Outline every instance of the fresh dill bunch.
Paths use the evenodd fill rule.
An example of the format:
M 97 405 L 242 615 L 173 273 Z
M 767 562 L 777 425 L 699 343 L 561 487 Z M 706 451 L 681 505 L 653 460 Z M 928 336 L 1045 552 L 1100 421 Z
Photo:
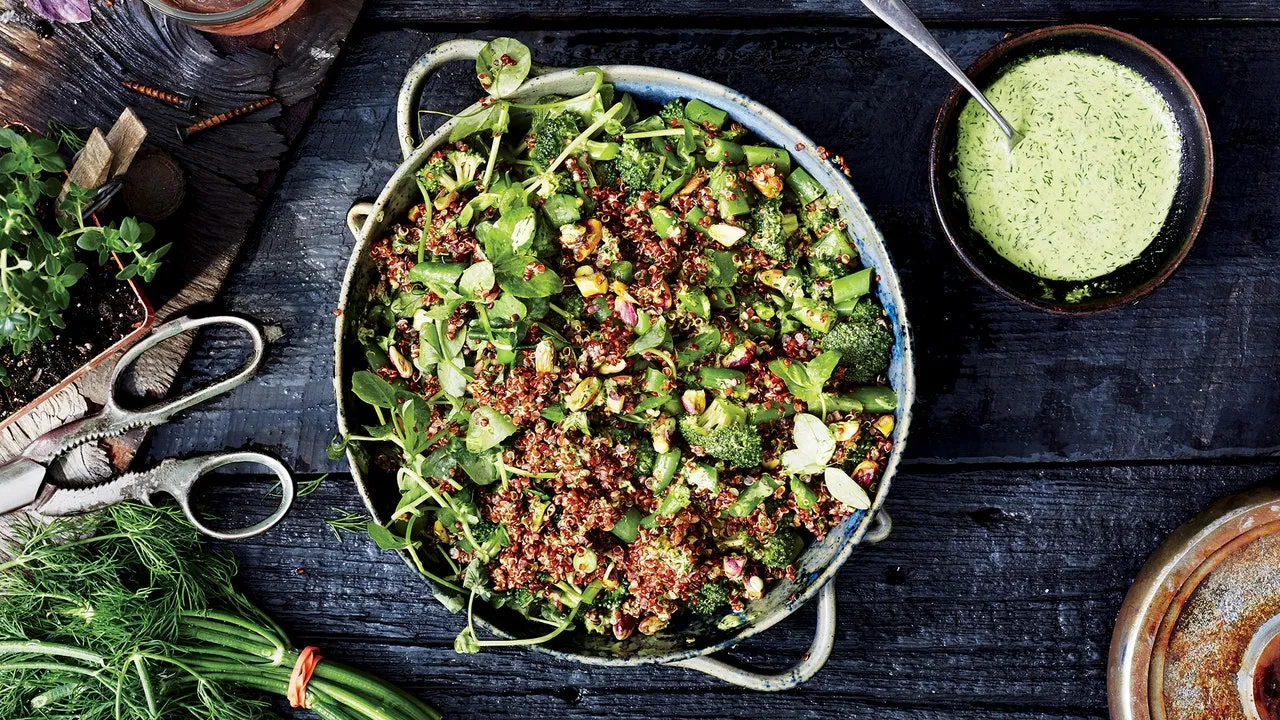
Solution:
M 209 551 L 176 507 L 155 508 L 123 503 L 93 515 L 60 519 L 48 525 L 32 522 L 18 527 L 11 557 L 0 559 L 0 718 L 7 720 L 254 720 L 272 717 L 270 695 L 285 695 L 298 657 L 281 628 L 233 588 L 237 563 L 227 551 Z M 305 691 L 305 703 L 324 720 L 359 717 L 371 720 L 439 720 L 438 712 L 397 688 L 335 662 L 320 663 Z

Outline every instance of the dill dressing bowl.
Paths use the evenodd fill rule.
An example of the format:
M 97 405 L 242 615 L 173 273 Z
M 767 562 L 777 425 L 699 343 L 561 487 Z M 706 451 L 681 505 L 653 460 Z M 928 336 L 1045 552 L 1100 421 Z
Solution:
M 983 55 L 968 72 L 1026 139 L 1010 151 L 993 122 L 956 90 L 939 112 L 931 144 L 931 188 L 936 211 L 948 239 L 965 264 L 994 289 L 1025 304 L 1058 313 L 1089 313 L 1131 302 L 1150 292 L 1172 273 L 1189 250 L 1203 219 L 1212 184 L 1212 149 L 1207 123 L 1196 95 L 1180 72 L 1158 51 L 1134 37 L 1101 26 L 1077 25 L 1041 29 L 1002 43 Z
M 887 536 L 891 525 L 882 507 L 905 442 L 914 394 L 910 335 L 897 278 L 880 235 L 848 181 L 814 150 L 818 146 L 772 111 L 723 86 L 684 73 L 642 66 L 601 65 L 606 81 L 641 100 L 660 105 L 674 98 L 700 100 L 723 110 L 764 142 L 792 150 L 792 159 L 838 199 L 861 263 L 876 274 L 875 296 L 884 309 L 894 340 L 887 378 L 898 399 L 893 415 L 892 448 L 867 510 L 855 512 L 830 530 L 823 540 L 812 543 L 795 562 L 795 578 L 780 581 L 760 599 L 748 602 L 732 624 L 708 618 L 689 618 L 648 635 L 636 632 L 625 639 L 576 631 L 564 633 L 535 649 L 562 658 L 603 665 L 674 664 L 703 672 L 755 690 L 786 690 L 804 682 L 823 666 L 834 644 L 835 616 L 834 576 L 859 542 L 877 542 Z M 449 61 L 474 61 L 484 44 L 478 40 L 455 40 L 436 47 L 414 63 L 402 87 L 398 104 L 398 136 L 405 159 L 374 203 L 356 203 L 347 219 L 357 240 L 344 281 L 336 326 L 335 388 L 340 432 L 345 436 L 368 420 L 350 381 L 364 358 L 358 336 L 372 286 L 381 281 L 371 248 L 394 222 L 422 200 L 415 175 L 446 141 L 457 120 L 450 120 L 420 143 L 417 138 L 418 96 L 427 77 Z M 815 597 L 818 601 L 818 625 L 813 643 L 801 662 L 782 672 L 759 673 L 708 657 L 770 627 Z M 347 451 L 354 477 L 368 508 L 379 521 L 387 521 L 399 500 L 394 474 L 370 465 L 367 454 L 352 446 Z M 575 71 L 535 67 L 514 99 L 525 101 L 551 94 L 574 96 L 592 88 L 593 77 Z M 496 609 L 477 601 L 475 608 L 476 625 L 503 638 L 531 638 L 547 632 L 510 609 Z

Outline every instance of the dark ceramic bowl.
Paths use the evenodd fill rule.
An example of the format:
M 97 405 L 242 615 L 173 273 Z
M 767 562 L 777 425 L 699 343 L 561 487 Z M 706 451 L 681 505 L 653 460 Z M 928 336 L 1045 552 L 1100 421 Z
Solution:
M 970 96 L 957 86 L 938 113 L 930 145 L 931 194 L 937 215 L 950 244 L 970 270 L 999 293 L 1033 307 L 1055 313 L 1083 314 L 1108 310 L 1144 297 L 1171 275 L 1189 251 L 1203 221 L 1212 190 L 1213 154 L 1209 128 L 1201 102 L 1183 74 L 1160 52 L 1132 35 L 1096 25 L 1066 25 L 1037 30 L 1005 41 L 988 50 L 966 72 L 983 89 L 1015 65 L 1031 57 L 1073 51 L 1099 55 L 1135 70 L 1159 91 L 1172 110 L 1182 136 L 1180 178 L 1167 219 L 1154 240 L 1136 260 L 1102 277 L 1083 281 L 1060 281 L 1041 279 L 1004 259 L 971 227 L 967 208 L 952 175 L 955 161 L 958 116 Z

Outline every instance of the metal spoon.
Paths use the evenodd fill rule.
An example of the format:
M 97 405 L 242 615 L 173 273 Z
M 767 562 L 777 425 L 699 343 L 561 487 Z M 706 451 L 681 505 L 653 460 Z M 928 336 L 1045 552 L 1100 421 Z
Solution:
M 1009 140 L 1011 149 L 1023 138 L 1023 134 L 1014 129 L 941 47 L 912 11 L 901 0 L 861 0 L 864 5 L 943 68 L 986 110 Z

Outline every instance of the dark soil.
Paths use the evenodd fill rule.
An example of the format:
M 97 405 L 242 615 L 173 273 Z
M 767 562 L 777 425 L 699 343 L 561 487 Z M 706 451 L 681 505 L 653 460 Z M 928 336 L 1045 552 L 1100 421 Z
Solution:
M 114 278 L 115 268 L 109 266 L 98 272 L 90 271 L 71 289 L 71 306 L 62 314 L 67 327 L 56 333 L 51 341 L 34 345 L 27 353 L 17 358 L 6 351 L 0 352 L 0 364 L 6 371 L 10 380 L 9 387 L 0 386 L 0 420 L 6 418 L 60 382 L 72 373 L 139 327 L 145 318 L 145 309 L 129 285 Z

